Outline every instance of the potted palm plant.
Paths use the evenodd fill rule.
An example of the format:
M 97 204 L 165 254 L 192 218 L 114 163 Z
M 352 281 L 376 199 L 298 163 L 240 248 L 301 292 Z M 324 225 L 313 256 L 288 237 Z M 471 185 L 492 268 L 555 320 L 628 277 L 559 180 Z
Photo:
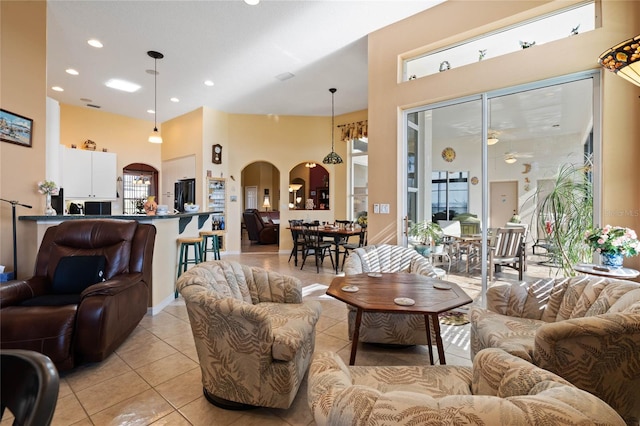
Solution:
M 571 276 L 576 274 L 572 267 L 577 263 L 586 262 L 592 258 L 591 248 L 585 243 L 585 232 L 593 227 L 593 198 L 592 185 L 590 177 L 591 162 L 588 156 L 583 164 L 564 164 L 560 166 L 554 183 L 554 187 L 542 196 L 538 191 L 538 229 L 544 229 L 548 235 L 550 253 L 554 263 L 565 276 Z
M 429 221 L 422 221 L 420 222 L 416 222 L 412 224 L 409 230 L 409 237 L 412 237 L 414 241 L 413 245 L 415 250 L 422 254 L 428 254 L 431 250 L 432 243 L 436 247 L 440 246 L 440 251 L 442 251 L 442 247 L 443 233 L 441 228 L 437 223 Z M 434 253 L 438 253 L 437 248 L 434 248 Z

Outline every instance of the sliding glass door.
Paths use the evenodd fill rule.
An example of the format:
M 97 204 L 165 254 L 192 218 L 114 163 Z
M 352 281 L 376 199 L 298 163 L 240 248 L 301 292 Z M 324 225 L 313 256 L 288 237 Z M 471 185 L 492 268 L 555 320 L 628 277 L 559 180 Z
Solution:
M 589 177 L 594 185 L 594 205 L 599 205 L 599 146 L 599 112 L 599 72 L 593 71 L 539 82 L 417 108 L 404 112 L 405 194 L 404 212 L 405 230 L 414 222 L 459 220 L 464 233 L 474 233 L 485 240 L 480 246 L 486 249 L 488 231 L 518 220 L 532 225 L 526 241 L 529 249 L 542 237 L 537 226 L 537 202 L 546 185 L 555 178 L 560 167 L 565 164 L 594 164 Z M 481 270 L 486 286 L 486 271 L 479 261 L 477 272 Z M 405 231 L 404 241 L 411 246 L 411 239 Z M 595 219 L 599 220 L 599 212 L 595 209 Z

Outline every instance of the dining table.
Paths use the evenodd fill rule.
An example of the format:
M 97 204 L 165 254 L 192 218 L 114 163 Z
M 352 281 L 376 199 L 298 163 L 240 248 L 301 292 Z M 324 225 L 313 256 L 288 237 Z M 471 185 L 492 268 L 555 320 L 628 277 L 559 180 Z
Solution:
M 319 236 L 323 238 L 328 238 L 332 240 L 333 248 L 335 273 L 338 274 L 339 270 L 340 245 L 353 236 L 359 236 L 361 232 L 361 228 L 358 226 L 345 226 L 323 225 L 319 225 L 318 230 Z M 289 228 L 296 232 L 302 232 L 305 226 L 295 226 Z M 294 244 L 293 254 L 297 262 L 298 251 L 297 246 L 298 245 Z

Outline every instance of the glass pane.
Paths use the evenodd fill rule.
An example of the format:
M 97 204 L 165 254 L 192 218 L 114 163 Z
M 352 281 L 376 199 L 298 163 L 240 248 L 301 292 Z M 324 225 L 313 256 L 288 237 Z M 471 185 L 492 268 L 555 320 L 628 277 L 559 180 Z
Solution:
M 585 4 L 574 7 L 513 26 L 504 28 L 477 38 L 471 39 L 419 57 L 406 60 L 404 81 L 422 77 L 502 55 L 526 48 L 526 43 L 533 45 L 539 45 L 553 41 L 563 39 L 571 35 L 590 31 L 595 29 L 595 2 Z

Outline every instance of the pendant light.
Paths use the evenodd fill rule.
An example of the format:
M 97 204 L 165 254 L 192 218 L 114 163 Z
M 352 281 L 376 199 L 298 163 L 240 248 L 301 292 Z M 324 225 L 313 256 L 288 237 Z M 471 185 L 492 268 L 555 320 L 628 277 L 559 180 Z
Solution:
M 149 136 L 148 141 L 151 143 L 161 144 L 163 141 L 160 133 L 157 128 L 157 64 L 157 60 L 162 58 L 165 56 L 161 53 L 156 51 L 147 51 L 147 55 L 154 59 L 154 128 Z
M 339 164 L 344 163 L 342 159 L 334 150 L 334 95 L 337 90 L 338 89 L 332 88 L 329 89 L 332 95 L 332 110 L 331 133 L 331 138 L 332 144 L 331 151 L 323 160 L 323 164 Z
M 615 46 L 602 53 L 599 58 L 599 62 L 601 66 L 610 71 L 615 73 L 630 82 L 640 86 L 640 34 Z

